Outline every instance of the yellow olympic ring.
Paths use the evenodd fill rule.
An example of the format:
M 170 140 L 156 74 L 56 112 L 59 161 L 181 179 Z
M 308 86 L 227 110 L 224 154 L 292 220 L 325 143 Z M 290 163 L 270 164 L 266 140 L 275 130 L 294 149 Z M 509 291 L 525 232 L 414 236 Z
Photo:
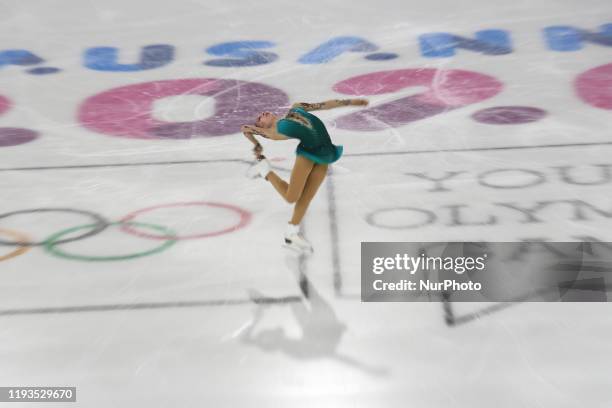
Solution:
M 29 241 L 29 237 L 21 233 L 12 230 L 2 229 L 0 227 L 0 233 L 10 237 L 18 242 L 23 245 L 5 255 L 0 255 L 0 261 L 5 261 L 12 258 L 16 257 L 28 251 L 32 247 L 28 246 Z

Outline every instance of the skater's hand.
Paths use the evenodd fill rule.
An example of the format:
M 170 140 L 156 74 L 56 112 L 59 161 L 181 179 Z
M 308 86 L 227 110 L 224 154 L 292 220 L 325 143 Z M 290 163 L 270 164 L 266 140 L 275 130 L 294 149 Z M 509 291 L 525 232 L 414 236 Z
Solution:
M 370 102 L 366 99 L 353 99 L 352 101 L 352 105 L 357 106 L 367 106 L 369 103 Z
M 257 134 L 257 131 L 253 126 L 249 125 L 245 125 L 241 126 L 241 131 L 244 133 Z

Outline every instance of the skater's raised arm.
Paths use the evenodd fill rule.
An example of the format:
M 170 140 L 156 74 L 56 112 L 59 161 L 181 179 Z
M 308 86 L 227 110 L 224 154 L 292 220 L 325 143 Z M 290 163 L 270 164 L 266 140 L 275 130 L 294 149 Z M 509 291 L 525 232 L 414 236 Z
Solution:
M 310 103 L 300 102 L 292 104 L 292 108 L 301 108 L 307 111 L 321 110 L 325 110 L 345 106 L 364 106 L 368 105 L 369 101 L 365 99 L 335 99 L 317 103 Z

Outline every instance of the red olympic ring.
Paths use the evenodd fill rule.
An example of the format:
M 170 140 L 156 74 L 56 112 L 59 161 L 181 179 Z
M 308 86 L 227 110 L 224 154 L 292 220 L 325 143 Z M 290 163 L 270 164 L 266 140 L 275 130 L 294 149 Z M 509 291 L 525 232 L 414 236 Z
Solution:
M 228 233 L 244 227 L 251 221 L 251 213 L 233 205 L 213 202 L 199 201 L 194 202 L 188 202 L 165 204 L 153 206 L 135 211 L 122 218 L 120 222 L 124 225 L 120 228 L 125 232 L 145 238 L 156 239 L 168 239 L 181 240 L 205 238 L 216 236 Z M 239 215 L 239 219 L 238 223 L 230 227 L 215 231 L 190 235 L 169 237 L 164 235 L 158 235 L 146 233 L 133 228 L 128 222 L 133 221 L 138 215 L 158 209 L 162 208 L 181 207 L 184 206 L 206 206 L 227 209 Z

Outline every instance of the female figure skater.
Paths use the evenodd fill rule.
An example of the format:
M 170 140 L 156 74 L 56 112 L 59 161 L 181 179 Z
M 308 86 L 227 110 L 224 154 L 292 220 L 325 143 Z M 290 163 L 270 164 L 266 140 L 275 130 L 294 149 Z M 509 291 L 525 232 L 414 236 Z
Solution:
M 337 146 L 333 144 L 323 122 L 309 111 L 328 109 L 344 106 L 365 106 L 369 102 L 364 99 L 349 99 L 345 100 L 331 100 L 320 103 L 294 103 L 285 117 L 280 118 L 270 112 L 263 112 L 258 116 L 254 126 L 248 125 L 243 125 L 241 130 L 254 145 L 253 152 L 259 162 L 249 169 L 248 175 L 253 178 L 260 176 L 269 181 L 282 197 L 289 203 L 295 203 L 293 215 L 288 224 L 285 236 L 285 246 L 300 252 L 313 252 L 312 246 L 299 232 L 299 225 L 312 199 L 326 176 L 328 165 L 338 160 L 342 154 L 343 146 Z M 296 150 L 296 159 L 288 183 L 281 179 L 277 174 L 270 170 L 270 164 L 262 154 L 263 149 L 260 143 L 255 139 L 254 135 L 259 135 L 272 140 L 298 139 L 300 142 Z

